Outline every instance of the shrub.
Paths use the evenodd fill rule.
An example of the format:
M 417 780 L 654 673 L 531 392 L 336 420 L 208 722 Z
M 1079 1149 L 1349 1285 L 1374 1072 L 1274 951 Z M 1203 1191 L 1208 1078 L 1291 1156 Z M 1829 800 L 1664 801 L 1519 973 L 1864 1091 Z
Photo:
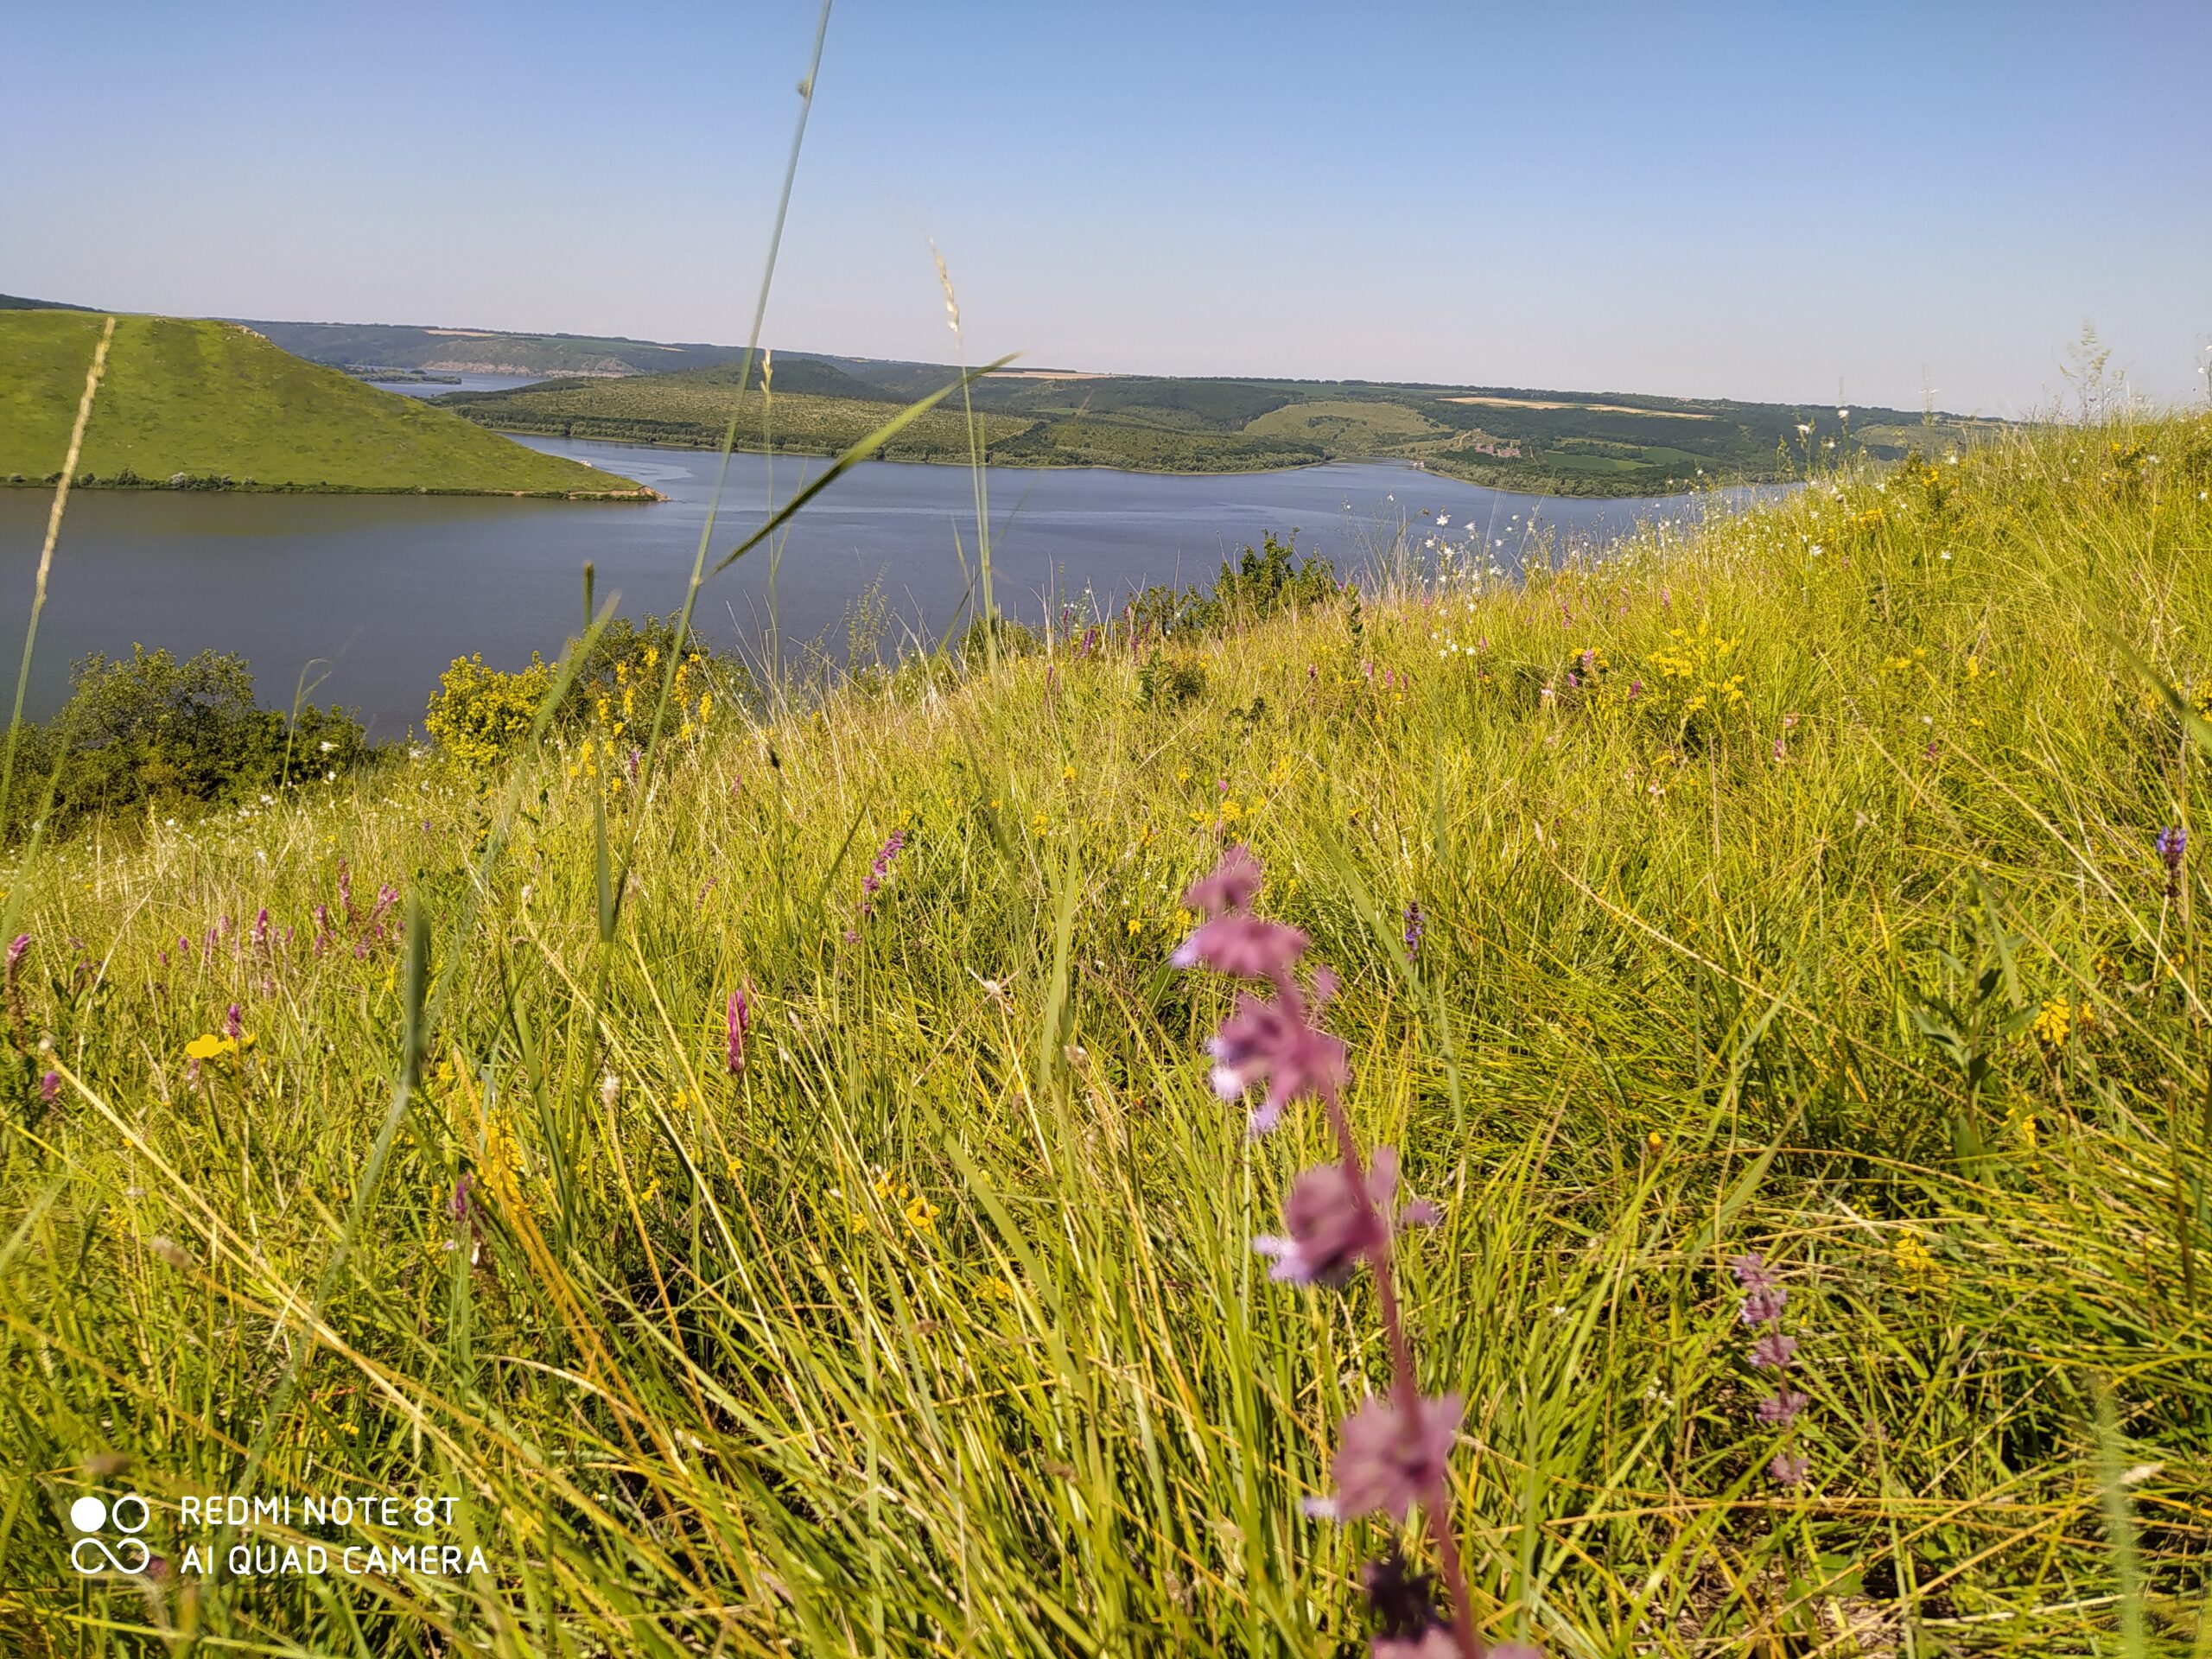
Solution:
M 486 668 L 480 653 L 452 662 L 429 700 L 425 723 L 430 735 L 447 755 L 472 770 L 489 770 L 501 763 L 527 740 L 539 707 L 551 687 L 551 670 L 534 651 L 528 668 L 512 672 Z
M 54 792 L 50 824 L 57 830 L 92 814 L 143 809 L 162 813 L 251 801 L 270 790 L 347 771 L 375 758 L 375 750 L 351 711 L 303 705 L 294 720 L 256 704 L 251 669 L 240 655 L 206 651 L 181 662 L 168 651 L 136 647 L 127 661 L 91 653 L 72 666 L 72 696 L 59 715 L 43 726 L 26 726 L 17 734 L 16 780 L 5 810 L 10 836 L 26 829 L 51 779 Z
M 1218 633 L 1232 626 L 1243 626 L 1280 612 L 1322 604 L 1341 591 L 1332 562 L 1319 555 L 1298 556 L 1294 536 L 1283 538 L 1268 530 L 1258 549 L 1247 545 L 1235 561 L 1224 559 L 1211 590 L 1192 588 L 1179 592 L 1171 586 L 1150 587 L 1131 601 L 1125 616 L 1136 638 L 1142 639 L 1188 632 Z

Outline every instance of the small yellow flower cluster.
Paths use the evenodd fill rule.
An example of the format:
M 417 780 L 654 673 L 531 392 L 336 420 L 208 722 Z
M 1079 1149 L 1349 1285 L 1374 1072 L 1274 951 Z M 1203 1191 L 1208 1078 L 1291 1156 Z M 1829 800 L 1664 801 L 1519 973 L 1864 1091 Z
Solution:
M 1743 643 L 1742 635 L 1732 639 L 1713 632 L 1709 621 L 1701 620 L 1694 631 L 1669 630 L 1674 645 L 1651 652 L 1656 695 L 1670 704 L 1683 719 L 1739 705 L 1745 701 L 1743 673 L 1728 671 L 1728 661 Z
M 2056 1048 L 2063 1045 L 2074 1026 L 2078 1023 L 2085 1026 L 2094 1024 L 2094 1013 L 2085 1005 L 2077 1009 L 2062 996 L 2046 1001 L 2030 1026 L 2034 1036 L 2049 1047 Z
M 1930 1287 L 1940 1285 L 1943 1275 L 1923 1235 L 1916 1230 L 1909 1227 L 1900 1230 L 1892 1249 L 1892 1259 L 1897 1269 L 1910 1281 Z
M 870 1190 L 879 1206 L 899 1212 L 909 1230 L 918 1236 L 933 1236 L 939 1208 L 887 1171 L 877 1173 Z M 855 1232 L 866 1230 L 872 1224 L 869 1211 L 857 1206 L 849 1210 L 847 1216 L 848 1229 Z M 831 1197 L 842 1197 L 840 1190 L 831 1189 Z
M 483 1139 L 483 1154 L 478 1173 L 483 1185 L 501 1205 L 512 1211 L 521 1208 L 522 1200 L 520 1180 L 521 1160 L 519 1145 L 505 1115 L 497 1113 L 485 1122 Z
M 189 1059 L 203 1062 L 227 1055 L 239 1058 L 256 1046 L 256 1039 L 249 1033 L 243 1033 L 236 1039 L 209 1032 L 195 1037 L 186 1044 L 184 1052 Z

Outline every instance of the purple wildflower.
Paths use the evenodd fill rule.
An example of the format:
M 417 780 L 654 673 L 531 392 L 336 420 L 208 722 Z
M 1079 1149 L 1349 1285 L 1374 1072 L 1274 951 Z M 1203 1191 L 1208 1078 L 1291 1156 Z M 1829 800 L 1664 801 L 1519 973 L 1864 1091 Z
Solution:
M 1769 1286 L 1752 1291 L 1745 1299 L 1740 1313 L 1743 1322 L 1752 1325 L 1779 1323 L 1788 1299 L 1788 1288 L 1779 1286 Z
M 57 1071 L 48 1069 L 41 1076 L 39 1085 L 39 1090 L 41 1100 L 45 1103 L 50 1105 L 59 1097 L 62 1084 L 62 1078 Z
M 266 954 L 270 948 L 270 912 L 265 906 L 258 909 L 251 933 L 253 948 L 257 954 Z
M 1773 1427 L 1788 1427 L 1809 1402 L 1806 1394 L 1784 1388 L 1778 1389 L 1775 1395 L 1759 1401 L 1756 1409 L 1761 1424 Z
M 1446 1467 L 1464 1407 L 1459 1397 L 1423 1398 L 1417 1395 L 1412 1352 L 1392 1284 L 1390 1236 L 1394 1226 L 1435 1221 L 1435 1206 L 1416 1203 L 1395 1211 L 1397 1154 L 1382 1147 L 1365 1163 L 1341 1097 L 1349 1070 L 1345 1046 L 1313 1023 L 1338 988 L 1334 975 L 1322 968 L 1303 986 L 1293 970 L 1308 943 L 1303 932 L 1259 918 L 1250 909 L 1260 887 L 1260 868 L 1246 848 L 1231 844 L 1211 874 L 1192 885 L 1185 900 L 1208 917 L 1173 956 L 1178 967 L 1204 964 L 1230 974 L 1268 981 L 1271 997 L 1243 992 L 1209 1046 L 1216 1063 L 1213 1087 L 1227 1100 L 1264 1083 L 1267 1094 L 1250 1118 L 1254 1134 L 1270 1128 L 1293 1100 L 1318 1097 L 1338 1147 L 1336 1165 L 1307 1170 L 1294 1183 L 1283 1207 L 1287 1236 L 1255 1240 L 1255 1247 L 1275 1259 L 1274 1277 L 1308 1283 L 1340 1282 L 1366 1262 L 1377 1284 L 1384 1340 L 1391 1357 L 1394 1386 L 1389 1396 L 1368 1398 L 1341 1426 L 1334 1465 L 1337 1495 L 1305 1502 L 1306 1514 L 1349 1519 L 1383 1512 L 1402 1522 L 1416 1505 L 1425 1507 L 1441 1545 L 1440 1564 L 1453 1613 L 1441 1654 L 1422 1613 L 1384 1630 L 1373 1651 L 1403 1659 L 1442 1659 L 1453 1651 L 1478 1654 L 1465 1574 L 1452 1535 Z
M 1627 695 L 1632 700 L 1640 696 L 1643 693 L 1643 687 L 1640 678 L 1634 678 L 1630 683 Z
M 1797 1339 L 1777 1330 L 1769 1330 L 1752 1347 L 1749 1358 L 1755 1368 L 1784 1370 L 1791 1364 L 1798 1346 Z
M 233 1002 L 229 1005 L 226 1013 L 225 1025 L 225 1035 L 234 1043 L 239 1040 L 243 1034 L 242 1011 L 238 1004 Z
M 726 1064 L 728 1071 L 733 1077 L 742 1073 L 745 1063 L 745 1045 L 750 1015 L 749 986 L 731 992 L 728 999 Z
M 1277 1001 L 1265 1001 L 1244 994 L 1208 1046 L 1217 1063 L 1211 1079 L 1216 1094 L 1225 1102 L 1237 1100 L 1262 1081 L 1268 1085 L 1261 1104 L 1252 1109 L 1250 1128 L 1255 1135 L 1273 1129 L 1286 1108 L 1295 1099 L 1339 1089 L 1348 1072 L 1344 1046 L 1333 1037 L 1315 1030 Z
M 380 941 L 383 936 L 383 922 L 385 916 L 397 902 L 400 895 L 396 887 L 387 883 L 380 886 L 372 911 L 367 919 L 367 926 L 372 936 Z
M 1436 1581 L 1433 1574 L 1414 1571 L 1394 1546 L 1382 1557 L 1368 1562 L 1362 1572 L 1362 1586 L 1379 1632 L 1370 1650 L 1370 1659 L 1402 1656 L 1405 1659 L 1421 1653 L 1433 1633 L 1441 1630 L 1450 1638 L 1436 1600 Z M 1456 1644 L 1443 1651 L 1456 1655 Z
M 1408 902 L 1404 912 L 1404 944 L 1409 958 L 1417 958 L 1424 931 L 1425 917 L 1417 899 Z
M 1347 1521 L 1380 1512 L 1402 1522 L 1414 1507 L 1442 1491 L 1449 1453 L 1464 1410 L 1464 1402 L 1459 1395 L 1420 1398 L 1415 1422 L 1408 1424 L 1396 1402 L 1389 1398 L 1371 1395 L 1344 1421 L 1333 1467 L 1338 1488 L 1334 1498 L 1312 1507 L 1317 1513 Z
M 871 900 L 884 885 L 892 865 L 906 844 L 906 837 L 904 828 L 894 829 L 874 859 L 870 870 L 862 883 L 863 896 L 860 909 L 862 915 L 872 914 Z
M 1255 1249 L 1274 1259 L 1270 1278 L 1294 1284 L 1334 1286 L 1348 1281 L 1362 1262 L 1377 1256 L 1386 1248 L 1391 1224 L 1432 1223 L 1437 1217 L 1433 1205 L 1410 1205 L 1393 1217 L 1397 1177 L 1397 1156 L 1392 1148 L 1380 1146 L 1370 1154 L 1363 1195 L 1340 1163 L 1306 1169 L 1295 1180 L 1282 1208 L 1287 1236 L 1261 1236 L 1253 1241 Z
M 2164 864 L 2167 873 L 2166 896 L 2171 899 L 2178 899 L 2180 873 L 2187 846 L 2187 832 L 2182 826 L 2173 825 L 2162 831 L 2156 840 L 2155 847 Z
M 338 883 L 341 910 L 349 928 L 355 925 L 357 918 L 353 895 L 349 864 L 342 856 L 338 861 Z
M 1788 1487 L 1796 1487 L 1803 1484 L 1809 1471 L 1809 1461 L 1805 1457 L 1777 1452 L 1768 1466 L 1768 1472 L 1777 1484 Z
M 1213 871 L 1194 882 L 1185 894 L 1185 904 L 1210 917 L 1247 910 L 1257 894 L 1262 880 L 1259 864 L 1243 844 L 1232 844 L 1223 855 Z
M 449 1214 L 458 1222 L 468 1222 L 472 1212 L 472 1191 L 474 1185 L 474 1177 L 470 1173 L 465 1172 L 457 1179 L 448 1205 Z
M 325 904 L 318 903 L 314 906 L 313 912 L 317 929 L 311 948 L 313 956 L 319 957 L 324 954 L 333 937 L 328 908 Z
M 1739 1285 L 1747 1291 L 1772 1288 L 1777 1282 L 1759 1253 L 1752 1252 L 1730 1258 L 1729 1268 Z
M 1236 977 L 1269 980 L 1287 972 L 1308 944 L 1307 935 L 1299 930 L 1245 913 L 1231 912 L 1200 924 L 1170 957 L 1173 966 L 1186 969 L 1200 965 Z

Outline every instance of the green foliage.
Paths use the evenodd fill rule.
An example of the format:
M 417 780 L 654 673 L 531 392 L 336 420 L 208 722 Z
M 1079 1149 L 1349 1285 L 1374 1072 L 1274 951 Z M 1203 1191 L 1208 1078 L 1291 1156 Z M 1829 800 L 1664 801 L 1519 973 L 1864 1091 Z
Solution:
M 1202 660 L 1182 652 L 1172 653 L 1156 645 L 1146 656 L 1137 672 L 1138 702 L 1144 708 L 1173 711 L 1205 696 L 1209 681 Z
M 261 804 L 270 791 L 315 783 L 332 784 L 376 756 L 359 721 L 347 711 L 304 703 L 294 717 L 256 705 L 251 671 L 243 657 L 209 650 L 181 662 L 170 652 L 135 646 L 128 661 L 91 653 L 72 666 L 72 697 L 51 721 L 21 731 L 13 798 L 6 805 L 5 834 L 12 839 L 27 829 L 52 780 L 54 805 L 48 826 L 59 833 L 99 816 L 126 821 L 145 816 L 194 815 L 207 808 Z
M 1331 562 L 1321 555 L 1298 556 L 1294 537 L 1280 537 L 1270 529 L 1257 549 L 1248 544 L 1235 559 L 1224 559 L 1211 588 L 1192 587 L 1180 591 L 1157 584 L 1135 597 L 1125 612 L 1125 624 L 1140 640 L 1197 633 L 1216 633 L 1255 624 L 1282 611 L 1317 607 L 1338 597 L 1342 590 Z
M 163 317 L 120 317 L 105 375 L 86 437 L 79 484 L 137 487 L 550 495 L 638 495 L 633 481 L 510 442 L 414 399 L 381 391 L 338 372 L 299 360 L 236 324 Z M 0 479 L 45 481 L 57 478 L 104 316 L 83 312 L 0 310 Z

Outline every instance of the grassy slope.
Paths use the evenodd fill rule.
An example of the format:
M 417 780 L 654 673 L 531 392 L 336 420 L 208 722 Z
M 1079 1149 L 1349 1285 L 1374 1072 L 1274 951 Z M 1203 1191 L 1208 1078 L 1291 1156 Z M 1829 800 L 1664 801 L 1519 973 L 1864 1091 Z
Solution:
M 68 1081 L 53 1110 L 14 1099 L 0 1195 L 0 1351 L 19 1408 L 0 1420 L 0 1452 L 35 1476 L 0 1547 L 31 1580 L 62 1581 L 58 1516 L 115 1449 L 141 1491 L 232 1491 L 245 1446 L 267 1433 L 263 1490 L 462 1492 L 493 1576 L 423 1582 L 398 1603 L 284 1580 L 210 1583 L 152 1605 L 230 1638 L 343 1652 L 633 1650 L 1039 1654 L 1069 1650 L 1330 1654 L 1357 1630 L 1349 1580 L 1376 1535 L 1301 1519 L 1348 1398 L 1380 1369 L 1367 1294 L 1306 1296 L 1268 1285 L 1250 1251 L 1293 1171 L 1327 1153 L 1310 1111 L 1258 1144 L 1207 1090 L 1202 1047 L 1225 989 L 1168 971 L 1182 887 L 1233 834 L 1266 861 L 1265 909 L 1302 925 L 1346 981 L 1330 1021 L 1353 1046 L 1352 1115 L 1447 1215 L 1405 1246 L 1408 1300 L 1427 1383 L 1469 1400 L 1455 1470 L 1471 1569 L 1494 1631 L 1524 1630 L 1561 1656 L 1784 1651 L 1777 1630 L 1866 1627 L 1871 1652 L 2106 1652 L 2139 1606 L 2175 1652 L 2202 1651 L 2212 1478 L 2212 1134 L 2202 1122 L 2205 761 L 2104 629 L 2193 696 L 2212 695 L 2212 421 L 2007 444 L 1910 486 L 1849 479 L 1686 544 L 1648 545 L 1601 569 L 1316 613 L 1192 649 L 1210 690 L 1182 709 L 1146 708 L 1126 652 L 1010 664 L 995 680 L 920 668 L 767 730 L 733 723 L 676 751 L 646 810 L 612 791 L 612 835 L 639 837 L 635 885 L 610 946 L 597 926 L 592 757 L 550 754 L 490 796 L 434 764 L 130 850 L 88 841 L 10 879 L 30 947 L 22 997 Z M 426 907 L 435 970 L 454 970 L 416 1100 L 293 1396 L 270 1314 L 322 1274 L 391 1097 L 406 983 L 390 944 L 307 948 L 345 861 L 359 896 L 389 879 Z M 1812 1407 L 1788 1436 L 1761 1428 L 1726 1256 L 1751 1248 L 1780 1264 Z M 254 1050 L 191 1072 L 183 1048 L 237 1003 Z M 12 1592 L 15 1631 L 74 1649 L 65 1603 Z M 2151 841 L 2177 814 L 2196 836 L 2172 899 Z M 724 1069 L 724 998 L 753 985 L 744 1075 Z M 1915 1014 L 1959 1025 L 1989 1068 L 1977 1089 Z M 863 916 L 868 855 L 899 824 L 912 838 Z M 2108 1503 L 2134 1516 L 2141 1581 L 2107 1542 Z M 2095 1451 L 2096 1380 L 2115 1389 L 2118 1444 Z M 146 1599 L 92 1584 L 92 1611 L 143 1622 Z M 1811 1461 L 1798 1494 L 1763 1472 L 1780 1447 Z M 1402 955 L 1401 906 L 1427 913 L 1418 959 Z M 244 923 L 266 905 L 279 932 L 259 951 Z
M 165 481 L 174 474 L 226 477 L 263 487 L 385 492 L 575 493 L 636 491 L 632 481 L 518 446 L 445 413 L 293 357 L 232 324 L 134 315 L 121 319 L 78 471 L 105 483 L 128 472 L 142 480 Z M 0 311 L 0 480 L 45 480 L 60 470 L 102 317 L 85 312 Z

